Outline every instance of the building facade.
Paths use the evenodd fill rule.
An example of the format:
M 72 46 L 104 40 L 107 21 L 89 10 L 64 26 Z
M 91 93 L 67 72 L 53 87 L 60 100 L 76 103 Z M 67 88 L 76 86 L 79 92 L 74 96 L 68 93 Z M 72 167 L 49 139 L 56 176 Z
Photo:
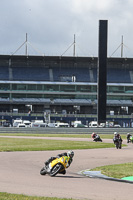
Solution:
M 97 114 L 97 64 L 98 58 L 94 57 L 82 57 L 36 56 L 20 56 L 0 55 L 0 112 L 11 112 L 15 109 L 18 109 L 18 112 L 22 112 L 26 113 L 31 108 L 33 113 L 41 113 L 48 110 L 49 112 L 57 114 L 62 113 L 75 114 L 73 113 L 86 114 Z M 133 113 L 133 58 L 107 58 L 107 115 L 114 111 L 114 114 L 127 114 L 129 115 Z

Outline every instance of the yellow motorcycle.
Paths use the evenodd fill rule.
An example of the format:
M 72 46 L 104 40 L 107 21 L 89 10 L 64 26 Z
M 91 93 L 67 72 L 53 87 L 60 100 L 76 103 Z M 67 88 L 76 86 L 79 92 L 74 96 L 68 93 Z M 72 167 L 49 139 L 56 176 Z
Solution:
M 41 175 L 45 175 L 47 174 L 51 176 L 51 177 L 55 176 L 59 173 L 60 173 L 64 170 L 69 167 L 69 164 L 68 164 L 70 157 L 66 156 L 63 156 L 59 158 L 56 158 L 47 165 L 46 165 L 41 169 L 40 173 Z

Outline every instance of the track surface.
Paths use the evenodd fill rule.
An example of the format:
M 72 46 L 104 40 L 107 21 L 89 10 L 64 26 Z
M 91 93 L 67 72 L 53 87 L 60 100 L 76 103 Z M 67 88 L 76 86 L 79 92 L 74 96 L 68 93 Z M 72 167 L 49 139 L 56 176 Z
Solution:
M 128 144 L 128 147 L 123 147 L 120 151 L 114 148 L 108 149 L 103 149 L 75 150 L 75 154 L 73 163 L 67 170 L 67 175 L 59 175 L 55 177 L 43 176 L 40 175 L 40 170 L 43 166 L 44 161 L 50 157 L 62 152 L 63 151 L 51 151 L 29 152 L 0 152 L 0 192 L 4 192 L 29 195 L 40 196 L 56 197 L 65 198 L 86 199 L 91 200 L 133 200 L 133 184 L 118 182 L 95 178 L 89 178 L 78 174 L 81 170 L 90 169 L 99 166 L 114 164 L 124 163 L 129 162 L 133 162 L 133 144 Z M 77 139 L 71 138 L 71 140 L 89 140 L 87 139 Z M 112 142 L 112 140 L 105 140 L 105 142 Z M 58 138 L 50 138 L 53 139 L 60 139 Z

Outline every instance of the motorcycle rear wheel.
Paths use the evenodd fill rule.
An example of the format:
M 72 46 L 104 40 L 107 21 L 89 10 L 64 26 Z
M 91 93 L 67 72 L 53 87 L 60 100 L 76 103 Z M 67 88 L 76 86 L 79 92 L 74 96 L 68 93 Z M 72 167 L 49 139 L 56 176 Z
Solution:
M 62 164 L 59 163 L 55 165 L 51 170 L 49 175 L 52 177 L 58 174 L 59 172 L 62 168 Z

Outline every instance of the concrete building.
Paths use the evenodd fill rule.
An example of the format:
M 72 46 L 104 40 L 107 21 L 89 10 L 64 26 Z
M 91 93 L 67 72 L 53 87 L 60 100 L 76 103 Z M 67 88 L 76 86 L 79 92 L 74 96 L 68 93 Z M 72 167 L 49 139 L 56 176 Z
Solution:
M 0 112 L 12 112 L 15 108 L 21 113 L 27 113 L 31 108 L 33 113 L 42 113 L 48 110 L 52 113 L 59 114 L 59 113 L 74 114 L 97 114 L 97 64 L 98 58 L 94 57 L 87 57 L 43 56 L 36 56 L 0 55 Z M 113 113 L 116 115 L 131 115 L 133 112 L 133 58 L 107 58 L 107 114 Z

